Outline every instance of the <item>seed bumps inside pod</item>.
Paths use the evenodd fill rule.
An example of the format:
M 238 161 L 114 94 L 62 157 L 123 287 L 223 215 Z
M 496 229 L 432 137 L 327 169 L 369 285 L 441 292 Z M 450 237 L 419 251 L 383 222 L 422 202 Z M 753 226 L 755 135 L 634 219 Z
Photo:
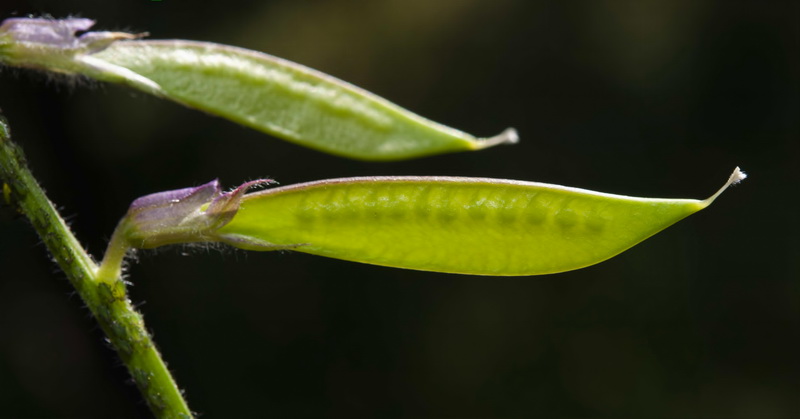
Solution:
M 745 178 L 745 174 L 737 168 L 723 187 L 707 200 L 638 198 L 541 183 L 491 179 L 446 177 L 382 177 L 335 179 L 276 188 L 245 195 L 238 213 L 218 233 L 229 237 L 250 238 L 278 246 L 294 246 L 296 251 L 366 263 L 419 270 L 480 275 L 532 275 L 554 273 L 586 267 L 616 255 L 689 215 L 708 206 L 729 186 Z

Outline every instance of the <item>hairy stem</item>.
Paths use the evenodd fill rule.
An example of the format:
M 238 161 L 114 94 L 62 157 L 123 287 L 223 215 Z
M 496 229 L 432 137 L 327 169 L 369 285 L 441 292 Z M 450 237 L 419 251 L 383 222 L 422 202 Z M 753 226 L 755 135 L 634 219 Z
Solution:
M 11 141 L 9 127 L 4 117 L 0 113 L 0 179 L 5 200 L 28 218 L 46 246 L 94 316 L 125 364 L 152 412 L 159 418 L 191 418 L 192 414 L 145 327 L 142 317 L 133 307 L 126 293 L 126 287 L 120 276 L 119 264 L 108 264 L 101 270 L 84 250 L 38 184 L 28 168 L 22 150 Z M 125 249 L 116 249 L 124 254 Z

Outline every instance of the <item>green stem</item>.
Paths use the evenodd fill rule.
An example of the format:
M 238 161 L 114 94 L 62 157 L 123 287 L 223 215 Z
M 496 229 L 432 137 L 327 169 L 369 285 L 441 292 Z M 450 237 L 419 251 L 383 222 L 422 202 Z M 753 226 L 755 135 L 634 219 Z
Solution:
M 126 293 L 126 287 L 120 276 L 120 264 L 126 248 L 115 247 L 112 240 L 112 259 L 103 264 L 103 268 L 98 267 L 78 242 L 34 178 L 27 166 L 22 150 L 11 141 L 9 127 L 4 117 L 0 113 L 0 178 L 5 199 L 28 218 L 46 246 L 94 316 L 125 364 L 152 412 L 159 418 L 191 418 L 192 414 L 145 327 L 142 317 L 133 307 Z

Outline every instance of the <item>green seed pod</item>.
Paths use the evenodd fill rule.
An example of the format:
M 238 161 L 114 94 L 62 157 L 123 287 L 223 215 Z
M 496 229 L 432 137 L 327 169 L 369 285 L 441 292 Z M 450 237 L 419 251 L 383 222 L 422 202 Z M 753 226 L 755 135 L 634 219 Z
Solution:
M 517 142 L 517 134 L 512 128 L 493 138 L 481 139 L 423 118 L 360 88 L 304 66 L 262 53 L 218 44 L 186 41 L 133 41 L 116 43 L 92 57 L 126 69 L 158 84 L 161 95 L 195 108 L 201 109 L 287 140 L 333 154 L 365 160 L 395 160 L 449 152 L 482 149 L 496 144 Z
M 533 275 L 555 273 L 581 268 L 603 261 L 618 254 L 687 216 L 706 207 L 730 185 L 744 178 L 745 174 L 737 168 L 722 189 L 707 200 L 635 198 L 547 184 L 493 179 L 440 177 L 385 177 L 340 179 L 314 182 L 261 191 L 245 196 L 238 212 L 229 223 L 218 230 L 217 234 L 228 242 L 246 249 L 261 250 L 263 246 L 247 247 L 248 242 L 268 242 L 276 248 L 297 246 L 293 250 L 352 261 L 403 268 L 452 273 L 484 275 Z
M 86 32 L 76 37 L 76 32 L 87 30 L 95 23 L 88 19 L 66 19 L 62 20 L 13 18 L 0 24 L 0 63 L 68 74 L 80 74 L 100 80 L 127 85 L 233 121 L 296 143 L 333 154 L 364 160 L 397 160 L 450 152 L 476 150 L 503 143 L 515 143 L 519 139 L 514 129 L 508 129 L 495 137 L 481 139 L 423 118 L 358 87 L 304 66 L 259 52 L 212 43 L 175 40 L 159 41 L 130 40 L 141 36 L 116 32 Z

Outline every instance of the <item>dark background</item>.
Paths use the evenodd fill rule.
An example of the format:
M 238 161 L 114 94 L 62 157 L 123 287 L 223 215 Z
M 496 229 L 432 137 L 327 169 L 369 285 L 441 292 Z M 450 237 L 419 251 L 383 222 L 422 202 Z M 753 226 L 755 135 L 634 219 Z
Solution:
M 295 253 L 192 250 L 179 247 L 145 253 L 130 267 L 131 293 L 193 409 L 207 417 L 425 417 L 605 417 L 800 418 L 800 254 L 797 198 L 800 174 L 800 5 L 789 1 L 566 1 L 495 0 L 233 1 L 212 3 L 163 1 L 2 1 L 0 17 L 46 14 L 95 18 L 99 30 L 149 31 L 152 38 L 182 38 L 238 45 L 300 62 L 366 88 L 424 116 L 480 136 L 493 135 L 512 125 L 522 134 L 520 145 L 392 163 L 365 163 L 329 156 L 121 87 L 88 82 L 68 83 L 30 72 L 7 69 L 0 71 L 0 104 L 39 179 L 90 251 L 99 258 L 116 223 L 134 198 L 152 192 L 196 185 L 219 177 L 226 187 L 269 175 L 284 183 L 357 175 L 462 175 L 540 181 L 637 196 L 703 198 L 714 192 L 738 164 L 751 176 L 711 206 L 613 259 L 583 270 L 541 277 L 488 278 L 417 272 L 356 264 Z M 0 209 L 0 417 L 148 417 L 148 412 L 116 356 L 27 223 L 6 207 Z

